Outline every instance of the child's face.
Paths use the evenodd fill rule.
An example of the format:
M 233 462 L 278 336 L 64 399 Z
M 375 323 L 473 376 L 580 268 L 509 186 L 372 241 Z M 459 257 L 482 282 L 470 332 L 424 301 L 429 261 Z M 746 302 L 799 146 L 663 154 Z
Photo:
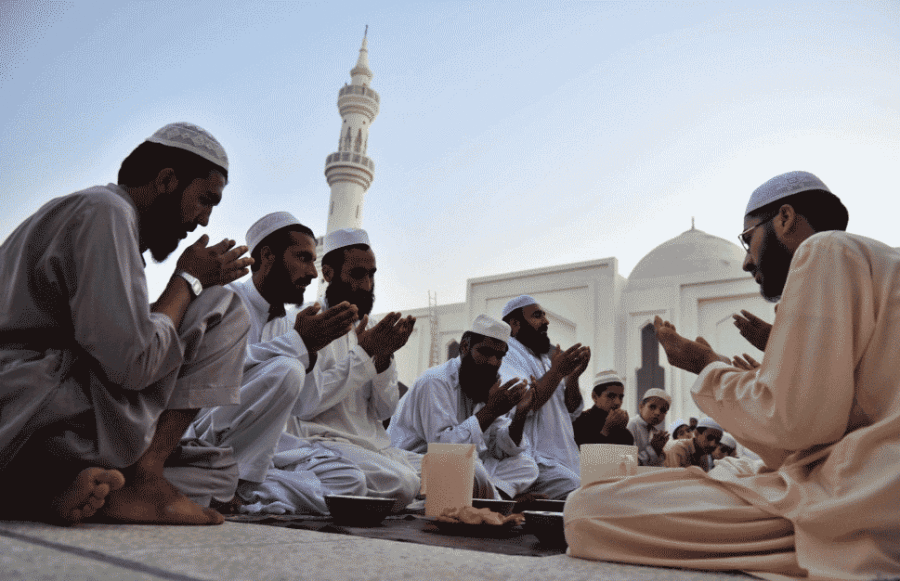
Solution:
M 655 425 L 665 420 L 666 415 L 669 409 L 669 403 L 663 399 L 658 397 L 651 397 L 644 400 L 641 404 L 639 410 L 641 418 L 650 425 Z
M 688 425 L 683 425 L 676 429 L 674 436 L 673 435 L 674 439 L 689 439 L 693 437 L 693 433 Z
M 596 407 L 607 412 L 620 408 L 622 404 L 624 395 L 624 387 L 620 384 L 610 384 L 603 387 L 604 391 L 599 395 L 592 393 L 592 398 Z
M 711 454 L 718 446 L 720 440 L 723 435 L 721 431 L 711 428 L 707 428 L 701 433 L 697 432 L 695 435 L 695 443 L 704 453 Z

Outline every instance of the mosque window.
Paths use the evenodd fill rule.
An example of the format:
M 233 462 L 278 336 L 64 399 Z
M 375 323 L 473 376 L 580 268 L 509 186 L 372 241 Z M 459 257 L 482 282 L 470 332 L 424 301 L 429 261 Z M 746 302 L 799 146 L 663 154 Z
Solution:
M 665 389 L 665 371 L 659 364 L 659 351 L 660 347 L 652 323 L 649 323 L 640 330 L 641 342 L 641 367 L 637 371 L 637 402 L 641 401 L 645 392 L 652 388 Z

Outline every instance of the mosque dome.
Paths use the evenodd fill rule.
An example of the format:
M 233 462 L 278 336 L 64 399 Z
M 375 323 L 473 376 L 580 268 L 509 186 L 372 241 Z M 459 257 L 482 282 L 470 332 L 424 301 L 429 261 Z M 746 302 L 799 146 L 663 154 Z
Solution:
M 688 276 L 714 272 L 729 275 L 743 275 L 742 264 L 745 257 L 744 251 L 736 244 L 696 229 L 692 228 L 656 247 L 639 261 L 628 277 L 629 282 L 676 276 Z

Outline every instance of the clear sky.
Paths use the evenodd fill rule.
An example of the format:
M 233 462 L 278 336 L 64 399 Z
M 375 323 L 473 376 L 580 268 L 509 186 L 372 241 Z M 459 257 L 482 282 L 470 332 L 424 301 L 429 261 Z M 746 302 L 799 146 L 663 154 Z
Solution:
M 171 121 L 192 121 L 220 139 L 231 159 L 230 182 L 207 230 L 214 241 L 227 236 L 243 242 L 247 228 L 264 213 L 288 209 L 320 235 L 325 232 L 329 190 L 323 174 L 325 157 L 336 149 L 341 122 L 336 105 L 337 91 L 350 77 L 367 23 L 373 88 L 381 94 L 381 111 L 371 129 L 367 154 L 376 162 L 375 179 L 365 198 L 363 225 L 369 231 L 378 260 L 376 312 L 426 306 L 429 289 L 444 303 L 464 301 L 466 278 L 616 256 L 623 276 L 653 247 L 690 228 L 692 215 L 699 229 L 736 242 L 749 192 L 772 176 L 797 168 L 817 173 L 850 209 L 849 230 L 900 246 L 898 169 L 900 165 L 900 2 L 741 2 L 409 2 L 81 1 L 76 2 L 5 0 L 0 5 L 0 241 L 48 199 L 96 184 L 114 182 L 121 160 L 156 129 Z M 172 271 L 180 249 L 165 264 L 147 266 L 151 296 L 158 295 Z

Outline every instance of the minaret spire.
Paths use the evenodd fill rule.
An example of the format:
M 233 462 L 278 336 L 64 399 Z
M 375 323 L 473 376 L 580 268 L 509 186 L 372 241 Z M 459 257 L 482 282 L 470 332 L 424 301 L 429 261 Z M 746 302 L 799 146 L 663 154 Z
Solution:
M 356 64 L 350 72 L 351 83 L 340 88 L 337 103 L 342 120 L 337 151 L 326 157 L 325 173 L 331 192 L 326 234 L 338 229 L 352 227 L 361 227 L 363 198 L 374 177 L 374 162 L 366 154 L 370 126 L 379 112 L 380 96 L 368 86 L 374 75 L 369 67 L 367 43 L 367 24 Z

